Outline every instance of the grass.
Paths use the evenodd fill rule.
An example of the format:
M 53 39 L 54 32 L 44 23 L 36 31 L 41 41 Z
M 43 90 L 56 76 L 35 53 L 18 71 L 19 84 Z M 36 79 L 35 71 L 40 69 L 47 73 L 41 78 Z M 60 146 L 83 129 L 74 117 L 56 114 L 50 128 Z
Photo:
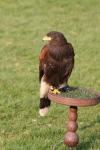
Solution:
M 75 57 L 75 68 L 72 75 L 70 79 L 70 85 L 74 86 L 78 86 L 97 89 L 95 90 L 100 91 L 100 41 L 100 14 L 100 1 L 94 0 L 89 1 L 85 0 L 80 1 L 78 0 L 73 1 L 67 0 L 54 0 L 56 1 L 50 0 L 45 1 L 37 0 L 4 0 L 0 0 L 0 150 L 52 150 L 53 145 L 63 139 L 64 134 L 66 131 L 66 111 L 68 111 L 68 107 L 61 106 L 53 103 L 48 116 L 44 118 L 39 117 L 38 113 L 39 97 L 38 69 L 38 55 L 40 50 L 44 43 L 42 43 L 42 37 L 48 32 L 52 30 L 57 30 L 63 32 L 67 38 L 73 45 L 75 49 L 76 56 Z M 79 115 L 78 122 L 79 124 L 78 133 L 80 137 L 80 143 L 77 147 L 77 150 L 100 150 L 100 113 L 99 115 L 100 106 L 84 108 L 79 108 Z M 58 150 L 64 150 L 67 148 L 62 144 L 60 144 Z

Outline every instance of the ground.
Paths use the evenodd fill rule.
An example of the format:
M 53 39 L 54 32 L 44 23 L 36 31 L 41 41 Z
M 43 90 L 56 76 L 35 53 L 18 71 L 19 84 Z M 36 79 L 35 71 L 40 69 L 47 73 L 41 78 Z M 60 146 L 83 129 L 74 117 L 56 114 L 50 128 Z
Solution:
M 64 134 L 66 130 L 66 122 L 68 107 L 63 106 L 52 103 L 49 115 L 45 118 L 41 118 L 38 114 L 39 96 L 38 68 L 38 55 L 43 45 L 42 38 L 46 33 L 52 30 L 62 31 L 66 37 L 73 45 L 75 49 L 75 66 L 74 70 L 70 79 L 70 85 L 77 86 L 92 88 L 97 89 L 95 90 L 100 91 L 100 6 L 100 1 L 96 0 L 90 0 L 92 1 L 84 0 L 74 0 L 76 1 L 64 0 L 49 0 L 45 1 L 39 0 L 0 0 L 0 150 L 51 150 L 55 143 L 59 143 L 59 141 L 63 139 Z M 78 133 L 80 137 L 80 143 L 77 148 L 77 150 L 100 150 L 100 116 L 99 112 L 100 108 L 100 104 L 99 106 L 84 108 L 79 108 L 79 112 L 78 121 L 79 124 Z M 58 150 L 64 150 L 67 148 L 62 144 L 60 144 Z

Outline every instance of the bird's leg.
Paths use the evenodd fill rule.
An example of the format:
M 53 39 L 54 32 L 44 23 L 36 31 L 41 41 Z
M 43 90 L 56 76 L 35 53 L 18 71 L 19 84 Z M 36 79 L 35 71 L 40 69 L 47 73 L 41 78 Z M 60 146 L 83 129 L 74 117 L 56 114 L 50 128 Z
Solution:
M 64 83 L 60 85 L 59 86 L 59 91 L 62 92 L 71 91 L 73 88 L 69 86 L 67 82 Z
M 49 84 L 45 81 L 43 77 L 42 77 L 41 81 L 40 90 L 40 99 L 39 112 L 40 116 L 46 116 L 48 114 L 48 110 L 51 102 L 48 98 L 48 96 L 47 98 L 48 92 L 50 88 Z
M 67 83 L 63 82 L 65 83 L 61 84 L 57 87 L 55 87 L 51 86 L 50 90 L 51 90 L 53 94 L 60 94 L 60 93 L 65 91 L 67 86 Z
M 60 92 L 58 88 L 51 86 L 51 88 L 50 89 L 53 94 L 60 94 Z
M 65 82 L 59 85 L 59 91 L 61 92 L 65 92 L 66 91 L 67 83 L 68 82 Z

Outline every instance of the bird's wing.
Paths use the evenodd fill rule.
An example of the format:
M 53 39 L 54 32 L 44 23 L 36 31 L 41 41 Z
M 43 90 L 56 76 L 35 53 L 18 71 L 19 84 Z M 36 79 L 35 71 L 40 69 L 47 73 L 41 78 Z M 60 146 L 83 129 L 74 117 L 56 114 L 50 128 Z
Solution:
M 66 82 L 70 76 L 72 71 L 74 67 L 74 58 L 70 58 L 68 59 L 67 60 L 67 61 L 65 69 L 64 75 L 66 79 Z
M 74 57 L 75 55 L 73 47 L 71 43 L 68 43 L 68 53 L 66 58 L 67 62 L 66 63 L 66 68 L 65 66 L 66 70 L 65 68 L 65 75 L 67 81 L 68 79 L 69 78 L 74 67 Z
M 48 49 L 46 45 L 42 48 L 39 58 L 39 80 L 41 80 L 41 79 L 44 74 L 45 63 L 47 59 L 48 53 Z
M 64 55 L 62 60 L 60 61 L 56 60 L 56 56 L 55 59 L 51 56 L 50 55 L 49 50 L 47 45 L 44 46 L 41 51 L 39 58 L 39 79 L 41 80 L 42 77 L 45 73 L 45 80 L 50 84 L 54 86 L 61 84 L 68 81 L 69 76 L 70 77 L 72 70 L 74 66 L 74 51 L 72 46 L 69 42 L 67 49 L 67 51 L 66 55 Z

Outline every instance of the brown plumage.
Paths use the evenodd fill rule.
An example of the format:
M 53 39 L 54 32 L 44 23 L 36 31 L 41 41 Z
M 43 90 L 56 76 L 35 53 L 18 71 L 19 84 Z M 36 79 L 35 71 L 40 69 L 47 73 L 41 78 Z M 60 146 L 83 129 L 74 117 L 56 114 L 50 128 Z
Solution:
M 68 79 L 71 73 L 74 66 L 74 51 L 72 45 L 69 43 L 67 41 L 63 35 L 62 33 L 58 32 L 51 32 L 46 35 L 50 37 L 51 37 L 51 41 L 46 45 L 42 48 L 42 50 L 40 54 L 39 61 L 40 59 L 40 80 L 43 75 L 45 75 L 45 80 L 51 85 L 55 87 L 58 87 L 60 83 L 61 84 L 68 81 Z
M 39 60 L 39 77 L 40 81 L 44 82 L 50 86 L 57 87 L 55 88 L 59 88 L 60 85 L 66 82 L 66 84 L 68 84 L 68 80 L 71 74 L 72 70 L 74 66 L 74 50 L 71 44 L 72 43 L 67 42 L 67 41 L 63 34 L 59 32 L 53 31 L 51 32 L 49 32 L 44 39 L 45 40 L 49 41 L 42 49 L 40 53 Z M 41 85 L 40 94 L 41 95 L 41 91 L 43 91 L 43 88 L 45 89 L 45 86 L 42 87 L 42 83 Z M 47 97 L 47 92 L 45 92 L 44 97 Z M 40 99 L 41 97 L 40 95 Z

